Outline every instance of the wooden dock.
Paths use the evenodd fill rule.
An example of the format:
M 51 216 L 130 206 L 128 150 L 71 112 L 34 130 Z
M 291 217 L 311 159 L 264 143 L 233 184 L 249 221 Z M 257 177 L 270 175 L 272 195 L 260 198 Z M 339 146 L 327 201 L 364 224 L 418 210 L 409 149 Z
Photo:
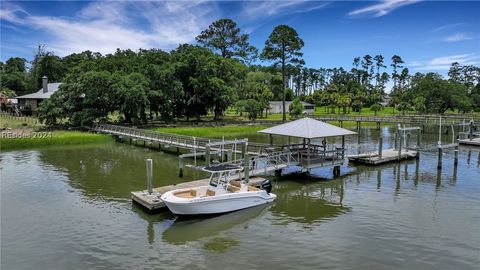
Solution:
M 165 204 L 160 198 L 163 193 L 176 189 L 179 189 L 195 187 L 208 185 L 209 181 L 209 178 L 205 179 L 187 182 L 171 185 L 154 188 L 152 194 L 148 194 L 148 190 L 137 191 L 131 192 L 131 197 L 133 202 L 138 204 L 142 206 L 148 210 L 152 212 L 166 208 Z M 258 186 L 266 179 L 258 177 L 253 177 L 249 179 L 249 184 L 253 186 Z
M 172 148 L 170 147 L 185 149 L 191 151 L 195 150 L 199 152 L 205 151 L 208 144 L 223 143 L 226 141 L 219 139 L 205 138 L 190 136 L 165 133 L 142 129 L 106 124 L 94 124 L 91 128 L 91 130 L 101 133 L 111 134 L 121 139 L 127 139 L 135 141 L 143 141 L 152 144 L 162 145 L 166 148 Z M 249 155 L 261 155 L 275 150 L 275 146 L 267 144 L 259 143 L 249 142 L 246 151 Z M 210 149 L 212 151 L 220 151 L 221 145 Z M 240 153 L 240 149 L 232 152 L 236 153 Z M 226 152 L 229 149 L 225 149 Z
M 461 139 L 458 141 L 459 143 L 460 144 L 474 146 L 480 146 L 480 138 L 474 138 L 470 139 Z
M 373 152 L 356 155 L 351 155 L 348 157 L 350 162 L 368 165 L 378 165 L 382 164 L 396 161 L 400 160 L 404 160 L 416 158 L 418 156 L 418 152 L 414 150 L 410 150 L 402 149 L 399 159 L 399 154 L 397 149 L 390 148 L 392 149 L 386 149 L 382 150 L 381 158 L 378 152 Z

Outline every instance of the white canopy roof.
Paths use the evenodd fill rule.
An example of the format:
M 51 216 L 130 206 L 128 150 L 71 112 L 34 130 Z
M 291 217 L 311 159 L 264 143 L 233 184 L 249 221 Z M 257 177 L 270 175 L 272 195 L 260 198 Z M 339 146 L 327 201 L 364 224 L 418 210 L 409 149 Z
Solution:
M 315 138 L 328 137 L 349 135 L 353 135 L 358 133 L 342 128 L 320 121 L 306 117 L 301 119 L 290 122 L 269 128 L 258 131 L 262 133 L 277 135 L 295 137 L 311 139 Z

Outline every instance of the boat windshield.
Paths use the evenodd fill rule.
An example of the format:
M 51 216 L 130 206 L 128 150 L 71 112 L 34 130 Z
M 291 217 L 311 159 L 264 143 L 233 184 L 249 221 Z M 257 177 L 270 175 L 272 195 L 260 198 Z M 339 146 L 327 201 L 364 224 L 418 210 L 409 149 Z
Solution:
M 227 188 L 228 182 L 240 178 L 241 180 L 241 172 L 243 168 L 241 167 L 228 164 L 223 164 L 219 165 L 206 167 L 203 170 L 211 173 L 210 180 L 209 184 L 214 187 L 216 187 L 219 185 L 224 186 L 222 187 Z

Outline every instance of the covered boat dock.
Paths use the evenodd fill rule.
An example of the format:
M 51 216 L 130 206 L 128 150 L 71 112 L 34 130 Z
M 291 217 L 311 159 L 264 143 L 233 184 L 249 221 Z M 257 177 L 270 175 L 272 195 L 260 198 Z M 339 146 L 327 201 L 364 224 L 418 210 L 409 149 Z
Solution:
M 334 166 L 334 175 L 340 174 L 340 166 L 345 162 L 345 136 L 354 135 L 358 133 L 320 121 L 306 117 L 301 119 L 258 131 L 260 133 L 269 134 L 270 138 L 270 144 L 273 145 L 274 136 L 278 136 L 287 137 L 288 143 L 282 146 L 283 150 L 289 151 L 293 154 L 298 155 L 298 165 L 309 172 L 313 168 Z M 327 137 L 342 137 L 342 142 L 340 146 L 327 144 Z M 291 143 L 292 138 L 297 139 L 301 139 L 301 143 Z

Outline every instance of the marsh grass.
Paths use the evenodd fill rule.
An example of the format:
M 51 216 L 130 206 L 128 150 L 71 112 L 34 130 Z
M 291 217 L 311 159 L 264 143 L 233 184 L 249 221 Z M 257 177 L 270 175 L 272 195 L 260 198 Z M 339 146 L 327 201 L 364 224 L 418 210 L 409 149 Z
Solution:
M 31 135 L 26 138 L 5 138 L 3 135 L 0 139 L 0 151 L 10 150 L 30 148 L 36 148 L 49 146 L 62 145 L 77 145 L 82 144 L 105 143 L 113 141 L 112 137 L 108 135 L 77 131 L 51 131 L 51 133 L 47 132 L 42 132 L 42 136 L 36 137 L 31 136 Z
M 239 137 L 255 134 L 260 130 L 266 128 L 266 126 L 256 125 L 247 125 L 243 126 L 229 125 L 231 126 L 207 127 L 178 127 L 158 128 L 154 128 L 155 131 L 176 134 L 191 136 L 199 137 L 220 138 L 223 136 L 230 137 L 228 138 L 236 137 L 241 138 Z

